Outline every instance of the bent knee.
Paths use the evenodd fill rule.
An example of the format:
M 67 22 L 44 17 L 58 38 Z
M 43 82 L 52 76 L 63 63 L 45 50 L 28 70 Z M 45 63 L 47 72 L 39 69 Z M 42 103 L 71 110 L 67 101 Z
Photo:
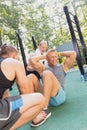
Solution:
M 35 93 L 37 94 L 37 98 L 40 103 L 44 105 L 45 103 L 45 97 L 40 93 Z
M 51 72 L 52 71 L 46 70 L 43 72 L 43 76 L 47 76 L 45 75 L 49 76 L 50 74 L 50 76 L 54 74 Z
M 30 78 L 28 79 L 35 79 L 36 81 L 37 77 L 35 74 L 32 73 L 26 77 Z

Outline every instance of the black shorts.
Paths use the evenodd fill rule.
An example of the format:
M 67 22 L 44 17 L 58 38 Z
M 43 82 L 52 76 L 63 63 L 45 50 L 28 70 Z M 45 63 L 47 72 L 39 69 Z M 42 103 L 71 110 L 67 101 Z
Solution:
M 34 74 L 38 79 L 39 81 L 40 79 L 41 78 L 39 73 L 36 71 L 26 71 L 26 75 L 30 74 Z
M 12 102 L 16 102 L 17 104 L 17 100 L 20 101 L 18 100 L 22 100 L 20 95 L 17 96 L 10 97 L 3 99 L 1 99 L 0 102 L 0 130 L 9 130 L 12 126 L 19 118 L 21 115 L 19 111 L 19 109 L 21 106 L 20 104 L 18 109 L 18 105 L 16 110 L 16 106 L 15 108 L 12 112 Z

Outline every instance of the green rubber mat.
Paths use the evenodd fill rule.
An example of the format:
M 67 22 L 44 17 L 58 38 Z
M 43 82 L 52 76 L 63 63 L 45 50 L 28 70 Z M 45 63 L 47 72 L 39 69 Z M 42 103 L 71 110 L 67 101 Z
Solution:
M 44 124 L 40 126 L 35 128 L 31 127 L 30 127 L 29 123 L 17 129 L 18 130 L 87 130 L 87 82 L 82 82 L 80 78 L 80 73 L 77 69 L 76 71 L 72 71 L 68 73 L 66 79 L 65 83 L 66 99 L 65 103 L 57 107 L 51 107 L 49 108 L 52 113 L 52 115 Z M 14 89 L 11 91 L 9 92 L 13 95 L 17 94 L 17 90 L 15 86 Z

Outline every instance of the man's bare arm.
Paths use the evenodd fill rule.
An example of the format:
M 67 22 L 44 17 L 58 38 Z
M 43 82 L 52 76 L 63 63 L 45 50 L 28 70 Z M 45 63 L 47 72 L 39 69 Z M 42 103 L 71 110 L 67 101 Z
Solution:
M 76 52 L 74 51 L 63 51 L 65 52 L 60 52 L 60 55 L 66 58 L 65 59 L 65 60 L 63 64 L 64 70 L 67 71 L 70 69 L 76 60 Z
M 30 59 L 30 63 L 33 68 L 39 73 L 41 74 L 45 69 L 45 66 L 39 61 L 47 58 L 46 57 L 45 55 L 40 55 L 42 56 L 35 56 L 31 58 Z

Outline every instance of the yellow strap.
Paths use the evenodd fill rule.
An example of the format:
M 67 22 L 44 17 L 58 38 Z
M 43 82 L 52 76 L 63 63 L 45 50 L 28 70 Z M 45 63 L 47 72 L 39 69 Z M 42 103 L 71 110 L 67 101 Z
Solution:
M 62 56 L 61 55 L 60 51 L 59 53 L 58 51 L 58 57 Z

